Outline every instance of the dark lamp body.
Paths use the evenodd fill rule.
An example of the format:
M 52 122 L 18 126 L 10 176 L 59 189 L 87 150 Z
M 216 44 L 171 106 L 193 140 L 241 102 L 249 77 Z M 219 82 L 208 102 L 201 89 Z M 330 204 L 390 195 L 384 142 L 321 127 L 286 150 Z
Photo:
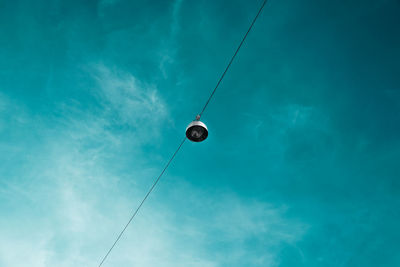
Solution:
M 197 120 L 191 122 L 186 129 L 186 137 L 190 140 L 194 142 L 200 142 L 205 140 L 208 136 L 208 130 L 206 126 L 203 122 Z

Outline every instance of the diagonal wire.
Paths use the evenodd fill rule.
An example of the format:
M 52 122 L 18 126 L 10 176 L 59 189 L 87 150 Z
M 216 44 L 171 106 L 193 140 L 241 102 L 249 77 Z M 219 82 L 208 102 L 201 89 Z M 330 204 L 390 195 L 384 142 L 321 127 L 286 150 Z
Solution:
M 256 21 L 263 9 L 268 0 L 264 0 L 257 14 L 254 18 L 251 24 L 246 33 L 242 39 L 234 54 L 229 62 L 229 63 L 225 69 L 225 70 L 218 81 L 214 89 L 208 99 L 199 115 L 201 118 L 201 116 L 205 110 L 220 84 L 231 65 L 232 63 L 239 51 L 248 35 Z
M 99 265 L 99 267 L 102 265 L 117 243 L 127 228 L 138 212 L 148 197 L 155 187 L 166 170 L 178 152 L 180 150 L 186 139 L 186 137 L 185 137 L 180 144 L 160 174 L 153 184 L 152 186 L 143 199 L 140 204 L 134 212 L 127 223 L 123 229 L 120 233 L 115 241 L 104 257 Z
M 180 150 L 186 139 L 186 136 L 180 144 L 167 163 L 164 168 L 151 187 L 127 223 L 116 239 L 113 244 L 103 258 L 98 267 L 101 267 L 115 246 L 122 236 L 129 225 L 137 214 L 140 209 L 151 193 L 163 175 L 178 152 Z M 199 118 L 202 115 L 216 91 L 235 58 L 252 28 L 268 0 L 264 0 L 257 14 L 253 20 L 250 26 L 240 43 L 226 68 L 223 73 L 214 89 L 209 97 L 202 110 L 199 114 Z

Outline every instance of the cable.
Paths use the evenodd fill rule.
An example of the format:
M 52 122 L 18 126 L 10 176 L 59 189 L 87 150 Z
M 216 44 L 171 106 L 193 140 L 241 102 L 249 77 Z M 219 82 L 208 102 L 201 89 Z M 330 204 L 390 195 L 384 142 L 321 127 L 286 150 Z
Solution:
M 140 209 L 148 197 L 155 187 L 166 170 L 186 140 L 186 136 L 180 144 L 168 162 L 147 193 L 125 226 L 116 239 L 111 247 L 103 258 L 98 267 L 101 267 L 115 246 L 122 236 L 129 225 L 137 214 Z M 264 0 L 257 14 L 253 20 L 249 28 L 244 36 L 235 52 L 225 70 L 219 80 L 216 86 L 209 97 L 201 112 L 199 113 L 198 118 L 200 118 L 216 91 L 225 75 L 232 63 L 234 59 L 238 53 L 246 38 L 256 21 L 267 1 L 268 0 Z
M 250 26 L 240 43 L 230 61 L 225 70 L 221 76 L 214 89 L 208 99 L 202 110 L 199 114 L 199 117 L 202 117 L 201 116 L 208 105 L 215 92 L 219 86 L 225 75 L 239 51 L 244 42 L 256 21 L 263 9 L 268 0 L 264 0 L 257 14 L 253 20 Z
M 131 217 L 128 222 L 120 233 L 115 241 L 104 257 L 99 265 L 99 267 L 102 265 L 121 237 L 125 231 L 126 229 L 134 218 L 148 197 L 155 187 L 166 170 L 186 140 L 186 136 L 180 144 L 160 174 L 153 184 L 152 186 L 143 199 Z

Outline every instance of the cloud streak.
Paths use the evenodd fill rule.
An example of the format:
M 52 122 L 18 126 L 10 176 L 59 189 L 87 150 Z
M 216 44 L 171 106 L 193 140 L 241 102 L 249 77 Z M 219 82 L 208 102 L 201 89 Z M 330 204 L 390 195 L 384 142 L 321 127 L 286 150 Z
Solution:
M 2 196 L 9 209 L 16 209 L 14 213 L 4 214 L 0 220 L 2 241 L 0 247 L 0 264 L 4 266 L 26 266 L 27 262 L 33 267 L 58 266 L 96 266 L 124 224 L 150 184 L 149 177 L 154 177 L 156 165 L 149 168 L 138 167 L 127 174 L 116 168 L 118 157 L 112 161 L 109 155 L 121 153 L 132 133 L 113 131 L 114 125 L 128 125 L 135 133 L 136 141 L 128 144 L 134 147 L 135 152 L 132 156 L 140 161 L 145 161 L 146 153 L 142 147 L 150 137 L 144 134 L 157 135 L 159 122 L 167 117 L 168 109 L 154 87 L 144 85 L 132 75 L 98 65 L 94 77 L 98 90 L 92 91 L 102 107 L 100 112 L 84 112 L 72 104 L 61 105 L 56 125 L 43 125 L 44 137 L 39 149 L 35 150 L 35 157 L 26 158 L 26 168 L 19 173 L 21 179 L 16 183 L 11 176 L 2 191 L 15 193 Z M 295 244 L 305 232 L 307 227 L 302 223 L 285 218 L 287 207 L 277 207 L 265 202 L 242 198 L 233 193 L 208 192 L 186 183 L 184 177 L 175 177 L 181 182 L 167 195 L 161 191 L 148 202 L 128 230 L 108 260 L 107 266 L 190 266 L 278 266 L 279 262 L 277 256 L 283 244 Z M 259 244 L 258 252 L 248 246 L 249 242 Z M 25 119 L 29 125 L 35 123 L 33 117 Z M 25 201 L 22 208 L 18 201 Z M 185 203 L 180 201 L 185 195 Z

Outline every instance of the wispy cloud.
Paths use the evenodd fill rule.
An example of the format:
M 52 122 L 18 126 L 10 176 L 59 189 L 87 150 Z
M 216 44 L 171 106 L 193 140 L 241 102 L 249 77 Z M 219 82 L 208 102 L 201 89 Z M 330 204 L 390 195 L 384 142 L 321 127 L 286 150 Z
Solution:
M 172 9 L 170 27 L 170 31 L 168 37 L 166 38 L 166 42 L 164 46 L 161 50 L 160 57 L 161 57 L 159 65 L 160 70 L 164 77 L 164 78 L 168 78 L 168 67 L 176 62 L 176 56 L 178 44 L 177 43 L 177 37 L 179 33 L 181 28 L 180 23 L 180 14 L 184 0 L 176 0 L 173 2 Z
M 108 266 L 134 265 L 145 266 L 220 266 L 244 264 L 255 266 L 278 266 L 279 261 L 278 256 L 283 245 L 294 244 L 302 237 L 307 227 L 302 223 L 285 218 L 286 207 L 276 207 L 268 203 L 246 199 L 231 193 L 218 194 L 218 199 L 212 194 L 188 185 L 176 187 L 172 202 L 185 195 L 185 204 L 181 208 L 168 202 L 162 203 L 148 202 L 117 247 L 109 259 Z M 132 188 L 129 195 L 125 194 L 120 181 L 107 175 L 107 171 L 101 169 L 98 163 L 85 160 L 78 165 L 72 157 L 63 157 L 63 160 L 55 159 L 37 168 L 47 168 L 46 176 L 58 179 L 51 187 L 40 185 L 25 189 L 36 200 L 32 201 L 46 210 L 45 214 L 39 218 L 34 214 L 25 215 L 25 220 L 18 223 L 20 228 L 15 228 L 16 218 L 10 217 L 3 218 L 1 233 L 0 257 L 5 266 L 26 266 L 27 261 L 34 267 L 52 266 L 95 265 L 111 243 L 143 193 L 141 188 Z M 246 246 L 250 242 L 256 242 L 260 251 L 255 252 L 253 248 Z M 191 206 L 197 209 L 196 213 L 185 211 Z M 91 173 L 97 173 L 96 180 L 87 175 Z M 107 180 L 107 186 L 97 183 L 102 180 Z M 51 203 L 44 203 L 43 199 L 51 199 Z M 225 245 L 229 247 L 228 258 L 226 250 Z M 14 251 L 21 251 L 23 257 Z M 21 232 L 30 234 L 21 236 Z
M 119 123 L 126 124 L 136 129 L 139 133 L 141 131 L 148 133 L 149 128 L 157 130 L 155 126 L 161 122 L 167 117 L 168 113 L 165 103 L 159 96 L 157 90 L 154 85 L 149 85 L 142 82 L 137 79 L 132 75 L 126 72 L 116 69 L 109 68 L 102 64 L 96 64 L 93 68 L 94 77 L 100 90 L 97 93 L 104 108 L 104 116 L 110 117 L 114 117 Z
M 100 108 L 80 110 L 79 105 L 73 102 L 60 105 L 58 115 L 49 121 L 42 121 L 41 145 L 34 149 L 34 157 L 25 157 L 25 168 L 19 170 L 17 183 L 10 176 L 2 186 L 1 195 L 3 204 L 11 212 L 2 214 L 0 221 L 0 266 L 30 266 L 34 267 L 55 266 L 96 266 L 149 186 L 149 177 L 155 177 L 154 169 L 140 166 L 129 169 L 129 174 L 117 168 L 119 157 L 112 159 L 109 155 L 118 155 L 128 143 L 135 152 L 129 155 L 137 161 L 147 161 L 142 145 L 159 130 L 158 124 L 168 117 L 168 108 L 153 86 L 142 83 L 132 75 L 100 64 L 92 68 L 93 78 L 96 82 L 96 90 L 91 91 L 100 104 Z M 232 192 L 220 194 L 203 190 L 186 183 L 184 177 L 176 177 L 181 182 L 170 190 L 169 197 L 164 201 L 158 201 L 162 197 L 168 197 L 161 193 L 149 201 L 119 243 L 108 262 L 108 266 L 189 266 L 210 267 L 231 265 L 277 266 L 279 262 L 278 255 L 284 244 L 295 245 L 307 229 L 305 224 L 285 217 L 287 207 L 277 207 L 268 203 L 241 197 Z M 129 142 L 133 132 L 114 130 L 119 125 L 125 125 L 135 133 L 136 142 Z M 25 123 L 34 124 L 35 120 L 22 112 Z M 257 251 L 247 246 L 250 241 L 259 244 Z M 180 200 L 185 195 L 185 202 Z

